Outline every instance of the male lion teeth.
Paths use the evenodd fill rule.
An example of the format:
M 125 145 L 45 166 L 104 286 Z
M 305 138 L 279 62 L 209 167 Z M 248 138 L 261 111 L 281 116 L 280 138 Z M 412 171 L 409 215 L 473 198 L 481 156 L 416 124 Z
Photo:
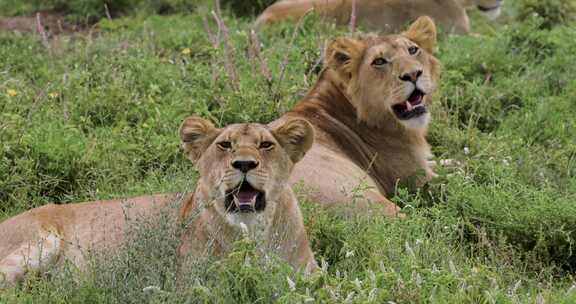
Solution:
M 408 111 L 412 111 L 413 109 L 413 108 L 412 104 L 408 101 L 406 101 L 407 112 Z

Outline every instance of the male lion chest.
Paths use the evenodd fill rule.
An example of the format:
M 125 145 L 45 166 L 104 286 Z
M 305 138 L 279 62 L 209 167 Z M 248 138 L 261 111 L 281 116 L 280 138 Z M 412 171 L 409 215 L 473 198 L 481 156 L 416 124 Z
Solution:
M 429 152 L 427 146 L 417 146 L 415 150 L 384 150 L 379 153 L 374 153 L 372 162 L 364 160 L 363 163 L 368 173 L 378 186 L 380 191 L 388 196 L 394 194 L 398 188 L 407 188 L 410 190 L 414 190 L 427 182 L 430 178 L 431 172 L 427 165 L 427 160 Z

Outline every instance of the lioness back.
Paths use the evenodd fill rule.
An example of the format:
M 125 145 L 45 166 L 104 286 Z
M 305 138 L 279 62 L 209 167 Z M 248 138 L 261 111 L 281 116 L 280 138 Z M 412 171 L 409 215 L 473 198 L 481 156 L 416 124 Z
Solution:
M 162 194 L 115 200 L 97 201 L 73 204 L 64 204 L 60 205 L 50 204 L 27 211 L 23 213 L 7 219 L 0 223 L 0 273 L 4 278 L 5 283 L 13 283 L 23 278 L 26 273 L 40 271 L 65 259 L 71 261 L 82 269 L 85 265 L 84 257 L 89 250 L 96 249 L 112 249 L 118 247 L 124 239 L 128 220 L 140 217 L 149 217 L 178 199 L 179 195 L 168 195 Z M 178 209 L 172 208 L 175 218 Z

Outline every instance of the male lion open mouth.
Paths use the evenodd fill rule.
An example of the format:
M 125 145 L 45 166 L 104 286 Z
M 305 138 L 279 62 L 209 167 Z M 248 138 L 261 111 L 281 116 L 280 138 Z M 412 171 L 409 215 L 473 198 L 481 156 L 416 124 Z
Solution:
M 418 89 L 414 89 L 406 101 L 393 105 L 392 107 L 397 117 L 401 120 L 407 120 L 418 117 L 426 113 L 427 113 L 426 107 L 423 102 L 424 97 L 425 93 Z

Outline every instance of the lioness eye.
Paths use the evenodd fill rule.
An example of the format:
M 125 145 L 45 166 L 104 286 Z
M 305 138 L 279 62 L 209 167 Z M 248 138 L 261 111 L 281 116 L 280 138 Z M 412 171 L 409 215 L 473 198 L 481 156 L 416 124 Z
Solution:
M 410 55 L 414 55 L 418 52 L 419 48 L 415 46 L 412 46 L 408 48 L 408 51 Z
M 218 147 L 224 150 L 227 150 L 231 148 L 232 147 L 231 142 L 227 141 L 223 141 L 218 143 L 217 142 Z
M 261 141 L 259 148 L 262 149 L 270 149 L 272 148 L 274 144 L 271 142 L 267 141 L 263 141 L 262 143 Z
M 386 59 L 382 58 L 377 58 L 373 60 L 372 65 L 377 66 L 382 66 L 388 63 L 388 61 Z

